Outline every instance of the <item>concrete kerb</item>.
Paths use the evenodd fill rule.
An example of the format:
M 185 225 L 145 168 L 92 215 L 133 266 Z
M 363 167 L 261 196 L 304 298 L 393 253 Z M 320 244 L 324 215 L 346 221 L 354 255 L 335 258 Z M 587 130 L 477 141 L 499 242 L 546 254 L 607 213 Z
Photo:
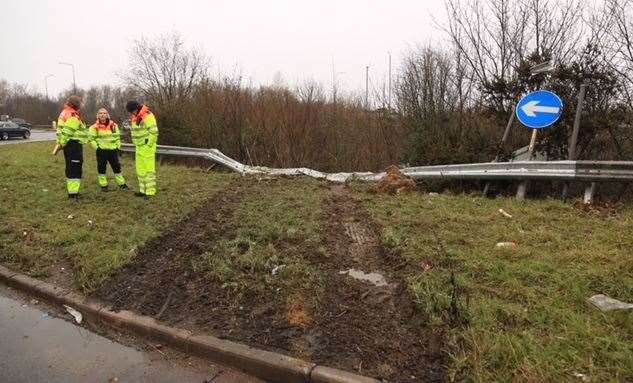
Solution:
M 138 315 L 128 311 L 112 312 L 107 305 L 92 299 L 87 299 L 81 295 L 73 292 L 10 270 L 0 265 L 0 282 L 51 303 L 71 306 L 93 323 L 100 323 L 115 329 L 131 332 L 142 337 L 166 344 L 178 349 L 237 369 L 270 382 L 289 383 L 378 383 L 378 380 L 331 368 L 325 367 L 277 353 L 257 349 L 238 343 L 209 336 L 194 335 L 189 331 L 161 325 L 152 318 Z

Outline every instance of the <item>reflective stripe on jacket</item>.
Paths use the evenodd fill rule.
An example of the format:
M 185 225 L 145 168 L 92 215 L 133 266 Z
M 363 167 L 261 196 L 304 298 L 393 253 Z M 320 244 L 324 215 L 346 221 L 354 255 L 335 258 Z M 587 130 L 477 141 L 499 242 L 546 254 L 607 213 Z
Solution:
M 120 149 L 121 145 L 121 135 L 117 124 L 112 121 L 108 121 L 106 124 L 102 124 L 97 121 L 95 124 L 91 125 L 89 129 L 89 134 L 91 146 L 96 149 L 99 148 L 101 149 L 112 150 Z
M 69 140 L 75 140 L 82 144 L 86 143 L 88 139 L 88 135 L 86 127 L 81 118 L 78 111 L 68 105 L 65 105 L 58 118 L 56 136 L 57 134 L 57 141 L 60 145 L 65 146 Z

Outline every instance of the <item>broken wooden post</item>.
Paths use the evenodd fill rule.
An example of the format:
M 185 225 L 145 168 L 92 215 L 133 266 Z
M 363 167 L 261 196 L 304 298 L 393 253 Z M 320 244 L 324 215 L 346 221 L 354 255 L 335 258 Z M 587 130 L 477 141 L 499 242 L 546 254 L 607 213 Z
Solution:
M 533 129 L 530 144 L 528 148 L 528 161 L 532 161 L 538 132 L 538 129 Z M 516 197 L 517 199 L 522 200 L 525 198 L 527 192 L 528 182 L 526 179 L 525 181 L 521 181 L 518 187 Z
M 585 187 L 584 198 L 584 204 L 588 205 L 593 203 L 595 191 L 596 189 L 596 182 L 591 182 L 590 184 Z
M 576 160 L 576 150 L 580 126 L 581 115 L 586 91 L 587 84 L 583 83 L 580 87 L 576 112 L 574 122 L 572 135 L 568 153 L 568 159 L 572 161 Z M 569 186 L 569 182 L 565 182 L 563 186 L 562 197 L 563 200 L 566 200 L 568 196 Z

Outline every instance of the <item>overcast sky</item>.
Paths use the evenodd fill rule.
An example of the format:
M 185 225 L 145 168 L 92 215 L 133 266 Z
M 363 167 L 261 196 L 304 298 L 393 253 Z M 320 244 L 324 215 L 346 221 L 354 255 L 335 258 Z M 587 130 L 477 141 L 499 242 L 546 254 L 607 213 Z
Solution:
M 434 25 L 433 18 L 441 22 L 444 18 L 443 0 L 386 0 L 382 1 L 334 0 L 302 1 L 279 0 L 211 1 L 175 0 L 146 1 L 136 0 L 95 1 L 3 0 L 0 9 L 0 46 L 2 53 L 0 64 L 0 78 L 28 85 L 44 93 L 44 76 L 49 73 L 55 76 L 48 79 L 49 94 L 55 94 L 72 83 L 71 67 L 59 65 L 60 61 L 73 63 L 76 68 L 77 85 L 81 87 L 107 83 L 120 83 L 115 72 L 125 69 L 131 41 L 142 36 L 150 37 L 171 32 L 179 32 L 187 44 L 202 50 L 212 59 L 214 73 L 234 73 L 236 69 L 255 84 L 271 84 L 277 72 L 281 72 L 287 83 L 292 85 L 303 79 L 315 79 L 331 89 L 333 62 L 340 87 L 350 91 L 364 90 L 365 65 L 369 65 L 372 83 L 376 86 L 384 80 L 388 71 L 388 51 L 392 52 L 394 72 L 404 52 L 417 44 L 444 42 L 444 36 Z

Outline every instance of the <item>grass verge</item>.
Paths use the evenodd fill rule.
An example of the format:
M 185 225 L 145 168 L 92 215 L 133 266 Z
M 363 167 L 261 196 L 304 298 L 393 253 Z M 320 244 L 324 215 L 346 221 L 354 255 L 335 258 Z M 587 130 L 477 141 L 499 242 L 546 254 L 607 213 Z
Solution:
M 238 295 L 264 296 L 267 291 L 276 291 L 276 296 L 287 302 L 289 313 L 297 300 L 310 317 L 318 301 L 319 293 L 322 289 L 322 282 L 318 267 L 319 258 L 328 255 L 323 245 L 322 230 L 320 219 L 325 193 L 322 182 L 306 179 L 298 180 L 283 179 L 265 180 L 253 183 L 241 204 L 233 212 L 232 222 L 235 232 L 216 241 L 212 249 L 193 261 L 194 270 L 221 284 L 223 288 L 230 288 Z
M 613 215 L 604 217 L 588 213 L 556 200 L 518 201 L 508 198 L 490 200 L 468 195 L 445 195 L 433 196 L 417 193 L 393 197 L 368 194 L 366 186 L 358 186 L 360 193 L 375 219 L 383 226 L 383 242 L 406 271 L 407 286 L 419 309 L 425 311 L 435 324 L 452 324 L 447 349 L 450 354 L 449 379 L 454 380 L 495 381 L 582 381 L 583 376 L 592 381 L 633 381 L 633 315 L 629 312 L 602 313 L 585 302 L 588 297 L 601 293 L 629 302 L 633 301 L 633 264 L 630 251 L 633 247 L 633 208 L 627 207 Z M 516 241 L 516 249 L 498 249 L 496 242 Z M 506 218 L 497 211 L 501 208 L 512 214 L 513 218 Z
M 94 289 L 134 256 L 134 250 L 149 239 L 158 235 L 161 230 L 191 211 L 212 193 L 225 187 L 235 176 L 230 174 L 210 173 L 197 169 L 170 165 L 158 166 L 158 195 L 150 200 L 134 197 L 133 191 L 121 191 L 101 192 L 96 180 L 95 152 L 86 145 L 84 153 L 84 170 L 81 199 L 77 202 L 68 200 L 65 191 L 64 160 L 61 154 L 55 157 L 50 155 L 51 142 L 0 146 L 0 261 L 36 277 L 55 277 L 59 270 L 59 263 L 73 267 L 76 286 L 87 292 Z M 136 188 L 133 157 L 123 156 L 123 173 L 132 189 Z M 114 181 L 110 179 L 110 186 L 114 189 Z

